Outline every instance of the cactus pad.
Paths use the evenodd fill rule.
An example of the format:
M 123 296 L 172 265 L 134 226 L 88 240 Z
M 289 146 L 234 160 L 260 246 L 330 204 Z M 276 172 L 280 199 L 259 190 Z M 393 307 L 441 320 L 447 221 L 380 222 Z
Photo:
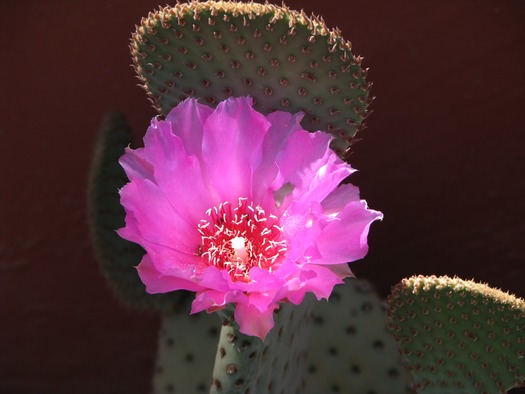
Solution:
M 211 1 L 201 2 L 194 1 L 160 9 L 143 18 L 132 37 L 131 48 L 135 69 L 154 106 L 161 114 L 165 114 L 185 98 L 193 96 L 212 106 L 229 97 L 249 95 L 255 99 L 255 109 L 265 114 L 277 110 L 292 112 L 305 111 L 302 127 L 310 131 L 321 130 L 331 132 L 336 137 L 332 144 L 335 150 L 344 155 L 367 114 L 370 84 L 365 81 L 366 71 L 361 68 L 361 58 L 351 55 L 351 44 L 342 37 L 338 29 L 329 30 L 321 18 L 270 4 Z
M 308 373 L 306 383 L 306 392 L 311 394 L 324 393 L 380 394 L 384 393 L 395 394 L 408 394 L 409 375 L 400 364 L 397 343 L 387 330 L 387 317 L 384 302 L 373 290 L 369 283 L 363 280 L 349 279 L 345 284 L 335 288 L 328 303 L 321 302 L 314 308 L 314 325 L 311 336 L 308 361 Z
M 311 393 L 344 393 L 367 394 L 377 393 L 408 394 L 408 374 L 399 364 L 398 346 L 387 330 L 387 317 L 384 311 L 384 305 L 367 282 L 351 279 L 345 285 L 337 286 L 329 302 L 316 302 L 311 295 L 299 306 L 283 304 L 276 318 L 276 324 L 263 343 L 258 338 L 240 335 L 233 321 L 226 321 L 223 327 L 213 375 L 212 393 Z
M 201 313 L 194 315 L 181 314 L 164 316 L 160 330 L 157 358 L 153 383 L 153 394 L 190 393 L 208 393 L 210 386 L 210 378 L 214 362 L 214 351 L 216 347 L 220 329 L 220 319 L 214 314 Z
M 504 393 L 511 388 L 523 385 L 525 374 L 525 301 L 503 292 L 475 282 L 446 277 L 427 277 L 419 276 L 406 279 L 395 286 L 388 300 L 393 332 L 400 345 L 414 378 L 418 392 L 426 394 L 440 393 L 461 394 L 473 393 L 482 394 Z
M 241 393 L 257 393 L 292 394 L 304 392 L 307 350 L 309 345 L 309 334 L 312 323 L 311 309 L 315 301 L 311 295 L 307 295 L 304 301 L 299 306 L 287 304 L 281 304 L 279 310 L 275 314 L 275 325 L 265 338 L 264 342 L 257 337 L 247 336 L 239 332 L 237 325 L 232 319 L 225 320 L 222 329 L 214 367 L 211 393 L 226 393 L 230 394 Z

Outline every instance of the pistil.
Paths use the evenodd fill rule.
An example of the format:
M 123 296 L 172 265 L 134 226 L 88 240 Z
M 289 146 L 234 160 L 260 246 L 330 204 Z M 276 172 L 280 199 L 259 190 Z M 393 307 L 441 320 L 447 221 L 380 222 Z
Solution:
M 233 207 L 228 201 L 210 209 L 206 213 L 210 219 L 200 221 L 198 229 L 202 237 L 202 243 L 199 249 L 202 258 L 210 264 L 222 269 L 226 269 L 234 281 L 250 282 L 249 272 L 251 268 L 257 267 L 271 271 L 277 267 L 281 258 L 287 250 L 286 242 L 282 237 L 283 230 L 279 225 L 279 220 L 274 214 L 267 215 L 264 209 L 251 203 L 245 198 L 239 198 L 237 205 Z

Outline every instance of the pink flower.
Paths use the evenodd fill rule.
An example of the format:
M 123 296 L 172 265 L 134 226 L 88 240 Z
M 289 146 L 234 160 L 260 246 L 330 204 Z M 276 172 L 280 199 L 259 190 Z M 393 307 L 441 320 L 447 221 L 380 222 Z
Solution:
M 303 115 L 277 111 L 265 116 L 253 110 L 251 98 L 226 99 L 213 109 L 189 99 L 181 103 L 168 114 L 165 120 L 153 119 L 144 139 L 144 148 L 133 150 L 127 149 L 120 161 L 131 181 L 121 189 L 121 202 L 126 211 L 126 226 L 118 231 L 121 236 L 142 246 L 147 251 L 137 269 L 148 293 L 162 293 L 183 289 L 196 292 L 191 312 L 220 310 L 230 303 L 235 305 L 235 318 L 243 333 L 263 338 L 273 326 L 273 313 L 281 302 L 301 303 L 306 292 L 313 292 L 318 299 L 329 297 L 334 285 L 342 283 L 342 279 L 352 275 L 347 263 L 364 257 L 367 252 L 367 235 L 372 222 L 383 217 L 380 212 L 369 210 L 365 201 L 359 199 L 359 189 L 349 184 L 339 185 L 354 170 L 329 149 L 331 136 L 322 132 L 310 133 L 302 129 L 299 123 Z

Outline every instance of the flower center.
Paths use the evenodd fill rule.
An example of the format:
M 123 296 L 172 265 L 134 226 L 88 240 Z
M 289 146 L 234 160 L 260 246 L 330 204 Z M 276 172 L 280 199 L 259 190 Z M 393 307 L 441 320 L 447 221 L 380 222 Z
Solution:
M 271 271 L 287 250 L 286 241 L 281 239 L 283 231 L 276 216 L 271 214 L 267 215 L 261 207 L 248 202 L 247 198 L 239 198 L 237 206 L 225 202 L 206 211 L 209 220 L 202 220 L 198 226 L 198 230 L 202 237 L 202 243 L 198 251 L 202 258 L 218 268 L 227 270 L 233 280 L 246 282 L 250 281 L 249 272 L 252 267 L 257 267 Z

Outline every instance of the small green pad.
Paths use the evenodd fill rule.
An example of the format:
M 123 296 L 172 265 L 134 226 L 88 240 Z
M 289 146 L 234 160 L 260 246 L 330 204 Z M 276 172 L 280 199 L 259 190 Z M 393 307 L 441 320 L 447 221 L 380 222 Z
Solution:
M 415 386 L 419 393 L 428 394 L 466 394 L 470 393 L 483 394 L 503 393 L 514 387 L 522 386 L 525 378 L 525 301 L 486 285 L 454 278 L 430 276 L 430 277 L 419 276 L 406 279 L 394 287 L 388 301 L 392 323 L 391 328 L 402 349 L 402 353 L 406 358 L 415 381 Z
M 131 50 L 135 69 L 153 104 L 161 114 L 165 114 L 186 97 L 196 97 L 212 106 L 229 97 L 252 96 L 257 110 L 265 114 L 277 110 L 292 112 L 305 111 L 302 127 L 310 131 L 329 131 L 336 137 L 331 146 L 343 156 L 367 115 L 370 84 L 365 82 L 366 71 L 361 68 L 362 59 L 351 54 L 351 44 L 342 37 L 338 29 L 329 30 L 321 18 L 270 4 L 216 1 L 192 2 L 159 9 L 143 18 L 131 40 Z

